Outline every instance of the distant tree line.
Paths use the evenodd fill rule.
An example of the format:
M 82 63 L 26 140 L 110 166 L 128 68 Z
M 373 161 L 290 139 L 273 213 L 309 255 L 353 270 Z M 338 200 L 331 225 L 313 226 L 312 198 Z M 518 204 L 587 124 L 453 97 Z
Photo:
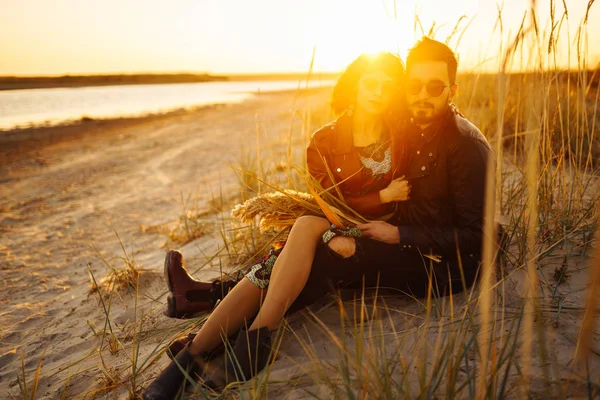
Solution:
M 0 90 L 10 90 L 44 88 L 96 86 L 121 85 L 190 83 L 221 81 L 245 81 L 268 80 L 303 80 L 307 78 L 307 73 L 281 73 L 259 74 L 244 74 L 224 76 L 204 74 L 180 73 L 178 74 L 122 74 L 84 75 L 71 75 L 39 77 L 0 76 Z M 337 78 L 338 73 L 319 73 L 312 74 L 310 79 L 328 80 Z
M 207 74 L 187 74 L 145 74 L 97 75 L 69 75 L 45 77 L 32 77 L 0 76 L 0 90 L 39 88 L 62 87 L 98 86 L 113 85 L 144 84 L 190 83 L 217 81 L 224 81 L 229 79 L 225 76 L 215 76 Z

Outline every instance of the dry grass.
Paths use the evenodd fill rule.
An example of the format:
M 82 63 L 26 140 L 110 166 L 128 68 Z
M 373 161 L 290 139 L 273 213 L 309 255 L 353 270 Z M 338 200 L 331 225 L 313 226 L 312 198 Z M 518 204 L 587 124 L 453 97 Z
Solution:
M 109 269 L 109 273 L 98 282 L 94 276 L 90 265 L 88 265 L 88 271 L 90 279 L 90 287 L 89 294 L 97 292 L 102 288 L 106 291 L 111 292 L 115 290 L 119 291 L 123 289 L 131 290 L 135 288 L 141 272 L 141 267 L 135 261 L 133 254 L 127 251 L 118 233 L 113 226 L 113 230 L 123 253 L 123 257 L 119 257 L 117 262 L 123 264 L 120 266 L 115 266 L 114 262 L 109 262 L 92 243 L 91 245 L 104 265 Z
M 168 248 L 175 248 L 186 244 L 204 236 L 213 231 L 213 224 L 205 218 L 210 212 L 206 210 L 190 210 L 179 216 L 176 227 L 170 230 L 167 235 L 168 238 L 163 247 Z

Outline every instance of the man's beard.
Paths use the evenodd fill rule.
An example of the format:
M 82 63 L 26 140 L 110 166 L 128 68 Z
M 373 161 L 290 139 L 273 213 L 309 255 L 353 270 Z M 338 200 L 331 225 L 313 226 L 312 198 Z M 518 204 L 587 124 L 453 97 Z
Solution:
M 440 119 L 445 115 L 448 108 L 448 101 L 445 102 L 446 106 L 440 110 L 436 110 L 434 105 L 426 101 L 418 101 L 411 104 L 410 106 L 413 118 L 413 122 L 419 125 L 423 125 L 432 123 Z M 415 106 L 419 106 L 420 110 L 418 111 L 414 111 L 411 109 Z M 424 109 L 431 109 L 431 114 L 427 113 Z
M 437 118 L 437 116 L 433 109 L 432 114 L 429 114 L 425 111 L 420 111 L 412 112 L 413 118 L 413 122 L 416 124 L 421 125 L 428 124 L 434 122 Z

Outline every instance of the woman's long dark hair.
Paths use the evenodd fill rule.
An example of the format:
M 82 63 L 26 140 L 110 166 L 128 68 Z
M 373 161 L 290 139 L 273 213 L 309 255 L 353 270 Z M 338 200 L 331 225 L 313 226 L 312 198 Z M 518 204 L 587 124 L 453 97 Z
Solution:
M 357 91 L 360 78 L 366 73 L 381 71 L 395 80 L 398 84 L 398 90 L 394 92 L 392 100 L 388 111 L 389 115 L 387 117 L 393 120 L 400 120 L 403 116 L 407 115 L 407 107 L 404 93 L 405 71 L 404 65 L 399 57 L 388 52 L 381 52 L 374 55 L 362 54 L 349 65 L 338 79 L 331 96 L 331 107 L 336 116 L 343 114 L 356 100 Z

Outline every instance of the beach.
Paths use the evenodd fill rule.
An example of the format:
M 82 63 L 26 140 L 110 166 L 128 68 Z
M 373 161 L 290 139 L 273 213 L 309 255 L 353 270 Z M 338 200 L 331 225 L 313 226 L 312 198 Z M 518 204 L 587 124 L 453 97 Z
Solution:
M 231 208 L 248 196 L 235 169 L 258 164 L 257 158 L 266 155 L 263 166 L 266 180 L 286 163 L 289 147 L 294 161 L 300 166 L 309 132 L 332 118 L 325 108 L 330 88 L 262 94 L 238 104 L 214 105 L 195 110 L 131 119 L 81 121 L 70 125 L 7 132 L 0 137 L 0 276 L 3 286 L 0 296 L 0 396 L 20 396 L 23 377 L 30 387 L 40 369 L 36 398 L 134 398 L 169 361 L 162 353 L 168 342 L 202 322 L 202 318 L 179 321 L 163 316 L 167 291 L 163 273 L 163 260 L 169 244 L 183 252 L 187 267 L 198 279 L 207 280 L 220 276 L 220 269 L 240 266 L 230 264 L 232 257 L 219 257 L 232 250 L 224 247 L 224 238 L 233 233 L 227 219 Z M 332 385 L 339 373 L 339 343 L 331 338 L 327 330 L 299 313 L 289 318 L 281 352 L 267 379 L 273 381 L 268 391 L 270 398 L 341 398 L 345 384 Z M 385 341 L 382 354 L 404 360 L 398 374 L 406 378 L 407 393 L 420 393 L 416 357 L 424 347 L 434 347 L 440 331 L 453 322 L 446 315 L 423 327 L 432 306 L 400 297 L 389 297 L 377 313 L 356 313 L 357 302 L 348 301 L 341 307 L 355 326 L 365 326 L 365 350 L 377 332 L 401 334 L 406 355 L 393 353 L 394 340 Z M 556 308 L 544 308 L 553 328 L 549 341 L 551 359 L 564 368 L 571 365 L 586 296 L 587 270 L 584 256 L 569 257 L 570 279 L 557 292 L 567 298 L 562 306 L 575 308 L 555 318 Z M 185 214 L 203 215 L 203 234 L 181 246 L 170 242 L 169 234 Z M 140 272 L 137 285 L 110 291 L 99 283 L 113 268 L 122 269 L 124 265 L 135 265 Z M 348 339 L 363 338 L 340 323 L 339 307 L 326 302 L 315 313 L 334 332 Z M 511 271 L 503 294 L 516 308 L 524 280 L 522 271 Z M 542 396 L 545 390 L 543 376 L 546 361 L 534 354 L 531 392 Z M 438 309 L 459 308 L 471 297 L 468 293 L 455 296 L 452 308 L 440 299 Z M 567 395 L 585 393 L 585 386 L 578 377 L 566 390 Z M 552 371 L 560 384 L 573 377 L 566 372 Z M 348 350 L 359 361 L 366 357 L 358 347 Z M 319 376 L 312 366 L 316 362 L 329 372 Z M 241 388 L 255 395 L 256 389 L 250 381 Z M 598 352 L 600 342 L 596 331 L 592 347 Z M 475 360 L 475 349 L 465 350 L 470 360 Z M 518 380 L 514 368 L 507 376 Z M 305 110 L 315 110 L 307 121 Z M 589 368 L 599 365 L 596 356 Z M 393 310 L 389 318 L 381 310 Z M 555 261 L 559 266 L 562 259 L 559 253 Z
M 1 219 L 0 262 L 3 287 L 0 298 L 3 309 L 0 320 L 0 393 L 18 393 L 16 374 L 20 369 L 22 353 L 28 373 L 43 357 L 41 395 L 53 397 L 62 389 L 70 375 L 69 391 L 82 394 L 97 387 L 98 355 L 86 360 L 99 346 L 100 338 L 94 334 L 94 326 L 102 328 L 104 316 L 96 294 L 90 295 L 90 277 L 88 263 L 98 281 L 109 272 L 101 258 L 117 264 L 123 255 L 117 234 L 127 251 L 143 269 L 139 290 L 140 310 L 156 309 L 149 318 L 167 321 L 161 312 L 166 300 L 162 268 L 165 252 L 166 235 L 144 231 L 143 227 L 177 224 L 178 216 L 184 206 L 181 199 L 195 193 L 200 204 L 213 214 L 209 203 L 219 191 L 236 201 L 239 184 L 231 167 L 239 164 L 245 146 L 256 144 L 258 123 L 261 140 L 268 133 L 264 144 L 279 142 L 283 144 L 289 135 L 291 111 L 305 106 L 308 100 L 320 105 L 327 99 L 329 88 L 302 93 L 286 92 L 260 95 L 240 104 L 210 106 L 194 111 L 142 118 L 85 122 L 54 128 L 28 129 L 0 136 Z M 214 252 L 221 233 L 215 227 L 206 236 L 183 248 L 190 269 L 203 264 L 201 251 Z M 110 315 L 119 329 L 132 323 L 135 294 L 126 293 L 114 302 Z M 200 279 L 211 277 L 211 272 L 197 274 Z M 298 135 L 301 120 L 292 123 Z

